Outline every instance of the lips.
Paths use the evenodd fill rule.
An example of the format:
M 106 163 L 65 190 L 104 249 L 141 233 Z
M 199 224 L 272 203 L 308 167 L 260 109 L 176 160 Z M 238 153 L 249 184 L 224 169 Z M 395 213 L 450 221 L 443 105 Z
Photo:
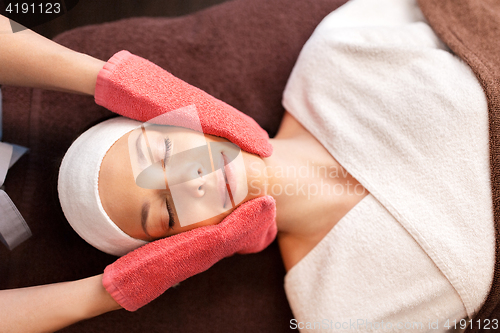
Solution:
M 229 200 L 229 196 L 227 192 L 226 185 L 223 168 L 221 168 L 222 172 L 216 172 L 217 184 L 217 190 L 219 194 L 223 208 L 225 208 L 226 205 L 228 200 Z M 224 165 L 224 161 L 222 156 L 221 154 L 220 160 L 219 162 L 221 166 Z
M 234 206 L 234 197 L 236 193 L 237 189 L 237 181 L 236 176 L 235 167 L 234 163 L 229 162 L 229 160 L 227 156 L 222 152 L 221 154 L 222 154 L 224 162 L 224 169 L 227 181 L 229 185 L 231 193 L 233 203 L 232 203 Z

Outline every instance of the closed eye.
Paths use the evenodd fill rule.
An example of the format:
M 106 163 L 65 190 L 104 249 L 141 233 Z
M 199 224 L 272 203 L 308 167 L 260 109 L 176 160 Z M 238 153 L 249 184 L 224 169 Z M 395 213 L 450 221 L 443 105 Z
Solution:
M 169 196 L 168 194 L 166 200 L 166 205 L 169 216 L 169 229 L 173 229 L 174 225 L 175 225 L 174 212 L 172 208 L 172 205 L 169 204 Z
M 173 145 L 171 140 L 168 137 L 164 139 L 165 148 L 165 152 L 164 161 L 165 165 L 168 164 L 169 161 L 172 155 L 172 150 Z
M 168 189 L 168 183 L 167 181 L 165 168 L 171 158 L 173 149 L 172 150 L 173 145 L 171 140 L 167 136 L 164 140 L 165 148 L 165 154 L 164 158 L 162 162 L 162 166 L 164 174 L 165 180 L 165 184 L 167 191 Z M 173 229 L 173 228 L 175 224 L 173 204 L 171 205 L 168 201 L 173 202 L 169 190 L 166 198 L 165 201 L 167 209 L 169 216 L 169 224 L 168 222 L 169 229 Z

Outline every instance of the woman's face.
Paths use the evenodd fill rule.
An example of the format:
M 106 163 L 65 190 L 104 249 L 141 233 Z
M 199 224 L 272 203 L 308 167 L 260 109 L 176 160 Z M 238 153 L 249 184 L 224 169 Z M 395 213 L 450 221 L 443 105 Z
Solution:
M 239 205 L 258 196 L 251 193 L 264 193 L 265 191 L 248 191 L 248 184 L 252 183 L 253 190 L 257 186 L 264 188 L 266 180 L 263 172 L 258 171 L 265 167 L 263 160 L 257 156 L 241 151 L 227 140 L 178 127 L 164 126 L 147 126 L 128 133 L 119 139 L 106 154 L 101 165 L 98 188 L 103 208 L 114 223 L 127 234 L 135 238 L 149 241 L 173 235 L 199 227 L 219 223 Z

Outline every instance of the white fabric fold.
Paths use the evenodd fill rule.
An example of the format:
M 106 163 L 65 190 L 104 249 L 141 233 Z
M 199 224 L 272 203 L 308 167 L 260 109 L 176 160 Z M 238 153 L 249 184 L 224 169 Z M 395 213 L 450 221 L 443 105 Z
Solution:
M 20 213 L 5 191 L 0 190 L 0 241 L 11 250 L 23 242 L 31 236 L 31 231 Z M 8 170 L 27 150 L 26 148 L 19 146 L 0 142 L 0 186 L 2 186 L 5 180 Z
M 482 305 L 490 289 L 493 274 L 495 241 L 489 173 L 488 112 L 486 98 L 480 85 L 469 67 L 442 43 L 427 24 L 415 0 L 352 0 L 323 20 L 304 47 L 289 79 L 283 98 L 283 106 L 321 142 L 337 161 L 373 195 L 415 241 L 440 273 L 434 277 L 439 284 L 444 279 L 454 288 L 468 315 L 473 316 Z M 302 296 L 292 307 L 300 308 L 313 300 L 295 283 L 293 293 Z M 392 279 L 405 279 L 405 288 L 388 290 L 394 294 L 410 292 L 416 281 L 408 277 L 394 275 Z M 293 269 L 288 274 L 286 283 L 297 282 L 308 275 L 303 269 Z M 422 290 L 420 307 L 432 307 L 425 303 L 434 301 L 429 289 Z M 413 311 L 394 298 L 392 313 Z M 336 243 L 337 247 L 348 246 L 351 251 L 370 244 Z M 327 291 L 332 282 L 326 273 L 322 285 L 314 285 Z M 453 316 L 448 311 L 456 306 L 440 308 L 439 317 Z M 314 308 L 323 313 L 329 305 L 318 302 Z M 329 314 L 344 316 L 333 308 Z M 372 237 L 385 237 L 382 231 Z M 308 256 L 302 260 L 311 261 L 315 256 Z M 384 258 L 373 257 L 375 262 Z M 421 271 L 415 266 L 415 274 Z M 345 305 L 351 301 L 345 298 Z
M 439 330 L 434 328 L 431 332 L 442 332 L 445 321 L 439 319 L 445 316 L 453 324 L 453 320 L 459 321 L 467 315 L 460 298 L 452 286 L 415 240 L 372 194 L 368 194 L 335 225 L 334 229 L 302 260 L 291 269 L 286 276 L 285 290 L 295 318 L 303 323 L 304 329 L 300 332 L 426 332 L 431 322 L 440 321 Z M 307 329 L 307 323 L 316 323 L 323 325 L 322 329 Z
M 103 208 L 98 189 L 100 166 L 107 152 L 116 141 L 129 132 L 140 127 L 140 122 L 121 117 L 117 117 L 102 122 L 89 129 L 76 139 L 66 153 L 60 167 L 58 182 L 58 190 L 61 206 L 66 218 L 75 231 L 87 242 L 101 251 L 117 256 L 121 256 L 144 245 L 147 241 L 134 238 L 125 233 L 112 221 Z
M 2 186 L 4 182 L 9 168 L 10 168 L 13 152 L 13 146 L 2 142 L 0 142 L 0 186 Z
M 9 250 L 12 250 L 27 239 L 31 237 L 32 234 L 30 229 L 25 221 L 5 191 L 0 190 L 0 239 Z

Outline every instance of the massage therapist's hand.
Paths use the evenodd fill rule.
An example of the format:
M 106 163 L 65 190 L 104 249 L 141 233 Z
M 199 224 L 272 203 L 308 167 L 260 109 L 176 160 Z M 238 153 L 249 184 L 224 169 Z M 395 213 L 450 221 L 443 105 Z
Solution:
M 248 201 L 240 206 L 219 224 L 197 228 L 186 232 L 150 243 L 122 257 L 112 264 L 106 267 L 103 278 L 103 285 L 119 305 L 130 311 L 134 311 L 158 297 L 170 287 L 194 275 L 205 271 L 218 261 L 235 253 L 244 254 L 258 252 L 266 248 L 275 238 L 277 231 L 275 220 L 275 200 L 270 196 L 265 196 Z
M 69 92 L 83 94 L 94 95 L 96 79 L 105 62 L 81 53 L 73 51 L 27 29 L 16 33 L 12 33 L 9 19 L 0 15 L 0 84 L 16 86 L 22 86 Z

